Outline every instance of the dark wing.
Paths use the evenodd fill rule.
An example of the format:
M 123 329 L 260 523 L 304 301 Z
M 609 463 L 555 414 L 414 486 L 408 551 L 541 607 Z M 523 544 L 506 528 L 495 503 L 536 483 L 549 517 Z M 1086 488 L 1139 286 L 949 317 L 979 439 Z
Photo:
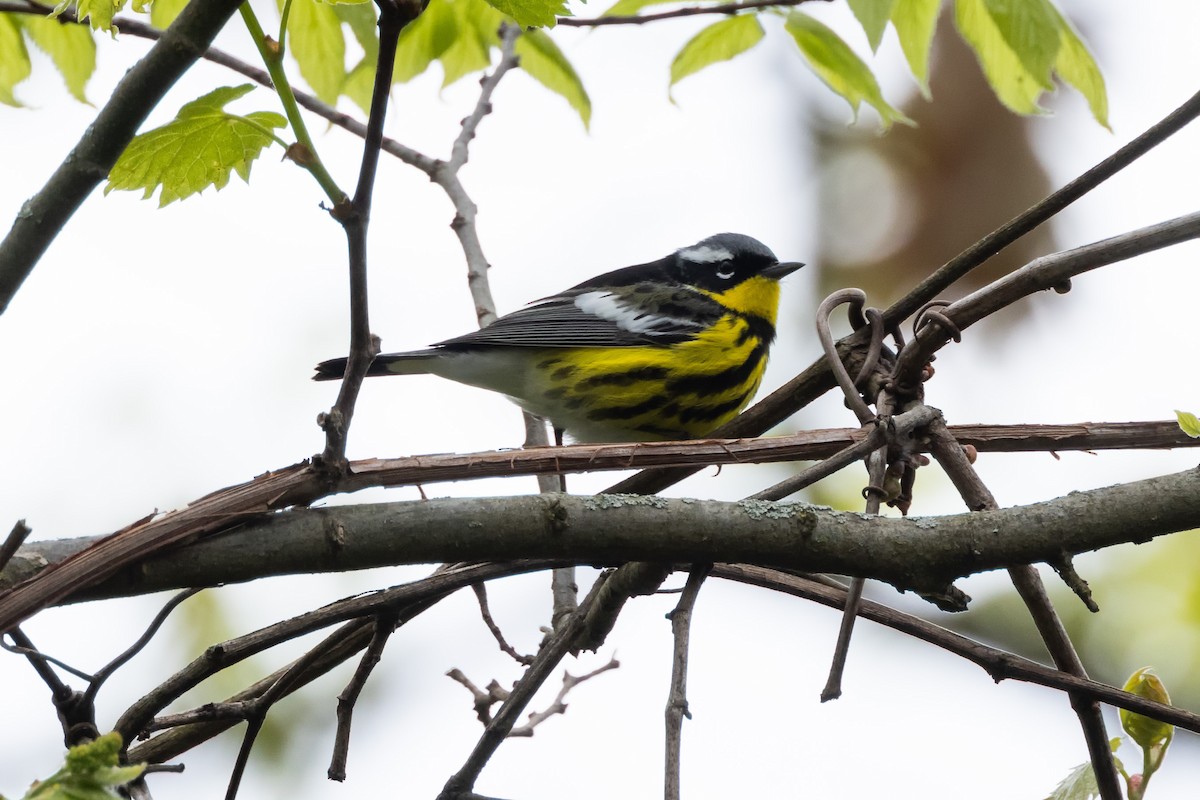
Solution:
M 722 307 L 709 297 L 680 285 L 670 286 L 648 283 L 593 288 L 582 285 L 563 294 L 541 300 L 500 318 L 486 328 L 438 343 L 434 347 L 453 349 L 460 347 L 489 346 L 546 347 L 614 347 L 655 345 L 664 346 L 691 339 L 722 316 Z

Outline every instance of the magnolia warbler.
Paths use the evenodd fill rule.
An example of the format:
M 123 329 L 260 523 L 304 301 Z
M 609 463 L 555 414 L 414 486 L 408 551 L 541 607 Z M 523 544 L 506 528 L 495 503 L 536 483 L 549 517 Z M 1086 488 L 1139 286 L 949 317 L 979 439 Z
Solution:
M 775 331 L 780 279 L 804 265 L 781 261 L 761 242 L 744 235 L 723 232 L 656 261 L 611 271 L 502 317 L 485 328 L 432 345 L 429 349 L 377 355 L 367 375 L 431 374 L 504 394 L 528 411 L 544 417 L 579 441 L 607 442 L 686 439 L 705 436 L 735 416 L 749 402 L 759 387 Z M 345 357 L 319 363 L 314 380 L 342 379 Z

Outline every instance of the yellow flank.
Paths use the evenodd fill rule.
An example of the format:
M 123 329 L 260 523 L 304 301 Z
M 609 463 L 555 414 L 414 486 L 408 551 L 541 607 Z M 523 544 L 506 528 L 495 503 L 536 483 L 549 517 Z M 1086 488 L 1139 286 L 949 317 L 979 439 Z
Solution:
M 727 293 L 710 295 L 738 313 L 728 313 L 692 340 L 667 346 L 546 349 L 537 361 L 523 405 L 566 422 L 568 430 L 618 426 L 648 441 L 703 437 L 734 417 L 752 399 L 762 379 L 769 343 L 759 335 L 762 325 L 753 326 L 740 314 L 751 314 L 774 324 L 779 285 L 765 278 L 752 278 Z

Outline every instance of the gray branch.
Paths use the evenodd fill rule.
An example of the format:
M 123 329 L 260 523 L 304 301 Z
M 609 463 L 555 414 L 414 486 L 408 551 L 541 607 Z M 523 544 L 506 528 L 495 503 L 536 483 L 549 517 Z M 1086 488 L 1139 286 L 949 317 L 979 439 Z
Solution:
M 73 601 L 132 595 L 180 587 L 246 581 L 272 575 L 338 571 L 399 564 L 540 558 L 606 566 L 639 560 L 678 563 L 735 562 L 810 572 L 826 572 L 881 580 L 900 588 L 936 593 L 959 577 L 1012 565 L 1059 560 L 1065 556 L 1200 527 L 1200 470 L 1195 470 L 1084 492 L 1026 506 L 941 517 L 875 518 L 802 504 L 755 501 L 729 502 L 614 495 L 444 499 L 287 511 L 127 568 L 106 581 L 68 598 Z M 25 544 L 0 576 L 0 591 L 91 545 L 101 537 Z

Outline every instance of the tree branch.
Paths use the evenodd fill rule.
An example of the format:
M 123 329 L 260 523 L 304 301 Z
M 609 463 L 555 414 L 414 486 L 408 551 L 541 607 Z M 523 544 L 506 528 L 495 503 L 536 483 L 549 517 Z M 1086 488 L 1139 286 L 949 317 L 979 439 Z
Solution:
M 302 464 L 261 476 L 248 483 L 226 489 L 195 501 L 185 508 L 157 517 L 149 516 L 111 535 L 94 540 L 90 546 L 24 580 L 21 584 L 0 595 L 0 632 L 7 630 L 40 610 L 105 579 L 125 565 L 139 561 L 173 546 L 238 524 L 271 510 L 308 502 L 328 492 L 328 487 L 307 464 Z
M 499 498 L 464 498 L 289 510 L 152 560 L 139 561 L 135 576 L 118 576 L 111 584 L 94 587 L 86 599 L 130 595 L 176 587 L 251 580 L 269 575 L 338 571 L 399 564 L 540 558 L 566 563 L 611 564 L 637 560 L 675 563 L 726 560 L 879 579 L 905 589 L 936 590 L 963 576 L 1008 566 L 1042 561 L 1200 527 L 1200 470 L 1188 471 L 1070 495 L 1039 503 L 987 512 L 936 517 L 874 518 L 797 503 L 737 502 L 603 495 L 588 497 L 554 495 Z M 337 550 L 331 549 L 330 531 L 337 531 Z
M 462 454 L 434 454 L 391 459 L 373 459 L 353 463 L 344 487 L 347 491 L 380 486 L 398 486 L 495 477 L 623 470 L 649 467 L 815 461 L 831 458 L 845 448 L 862 442 L 870 433 L 857 427 L 807 431 L 771 438 L 585 445 Z M 973 445 L 978 452 L 1094 451 L 1112 449 L 1156 449 L 1200 446 L 1200 439 L 1189 438 L 1174 420 L 1149 422 L 1030 425 L 950 425 L 951 432 L 961 443 Z M 782 493 L 765 499 L 780 499 Z M 622 483 L 609 491 L 617 492 Z
M 175 83 L 201 56 L 240 4 L 242 0 L 210 0 L 202 3 L 189 3 L 150 51 L 127 72 L 73 149 L 42 189 L 23 205 L 10 230 L 0 245 L 0 315 L 5 310 L 42 255 L 90 193 L 105 177 L 151 111 Z
M 861 617 L 934 645 L 981 667 L 996 681 L 1011 679 L 1089 696 L 1111 705 L 1149 716 L 1200 734 L 1200 716 L 1184 709 L 1159 703 L 1102 683 L 1077 677 L 1017 655 L 988 646 L 930 622 L 865 598 L 859 608 Z M 716 564 L 712 576 L 765 588 L 814 601 L 835 610 L 845 605 L 846 587 L 828 581 L 748 565 Z
M 521 677 L 490 722 L 460 769 L 448 779 L 437 800 L 461 800 L 471 795 L 475 783 L 483 769 L 499 747 L 512 731 L 520 714 L 557 665 L 570 650 L 588 609 L 608 579 L 608 572 L 600 576 L 576 613 L 549 637 L 535 658 L 534 662 Z M 539 495 L 528 499 L 544 501 L 549 496 Z
M 603 665 L 585 674 L 576 676 L 564 671 L 561 687 L 554 700 L 545 709 L 528 714 L 527 721 L 523 724 L 512 729 L 509 733 L 509 737 L 533 737 L 535 728 L 553 716 L 567 713 L 567 706 L 565 700 L 567 696 L 576 686 L 610 670 L 620 668 L 620 663 L 614 656 Z
M 664 794 L 665 800 L 677 800 L 681 797 L 680 786 L 680 766 L 682 750 L 682 730 L 684 717 L 691 719 L 686 693 L 691 618 L 700 588 L 713 567 L 710 563 L 693 567 L 676 607 L 667 616 L 671 623 L 673 639 L 672 675 L 668 700 L 665 711 L 665 749 Z
M 421 13 L 423 6 L 411 0 L 384 2 L 377 2 L 379 9 L 379 44 L 371 103 L 356 188 L 352 202 L 333 209 L 334 217 L 343 225 L 348 247 L 350 315 L 349 353 L 336 400 L 330 411 L 317 418 L 326 435 L 326 444 L 318 463 L 327 471 L 326 479 L 335 486 L 347 467 L 345 459 L 348 432 L 363 379 L 380 348 L 379 340 L 370 332 L 367 257 L 367 236 L 371 215 L 373 195 L 395 62 L 397 42 L 402 29 Z
M 1010 578 L 1029 611 L 1034 623 L 1056 666 L 1062 671 L 1083 679 L 1088 677 L 1085 668 L 1047 594 L 1037 570 L 1027 564 L 1009 566 Z M 997 502 L 969 462 L 961 447 L 950 435 L 941 421 L 937 420 L 929 427 L 934 454 L 971 511 L 981 513 L 998 509 Z M 1090 698 L 1070 693 L 1070 703 L 1081 724 L 1100 794 L 1104 800 L 1122 800 L 1120 785 L 1103 718 L 1098 704 Z
M 28 527 L 24 519 L 16 521 L 10 532 L 0 544 L 0 574 L 5 568 L 21 546 L 31 534 L 32 530 Z
M 550 567 L 553 562 L 510 562 L 503 564 L 458 565 L 438 571 L 424 579 L 336 602 L 316 610 L 244 635 L 212 647 L 139 700 L 123 713 L 114 727 L 129 743 L 147 727 L 156 714 L 184 693 L 220 670 L 281 643 L 342 622 L 351 621 L 318 645 L 322 655 L 289 680 L 286 694 L 324 674 L 367 646 L 373 637 L 377 615 L 395 613 L 398 624 L 403 624 L 452 592 L 478 581 Z M 235 720 L 217 720 L 170 731 L 131 752 L 130 759 L 160 762 L 169 759 L 230 727 Z M 253 700 L 269 690 L 293 665 L 286 667 L 230 698 L 227 703 Z
M 921 282 L 884 312 L 885 324 L 894 325 L 911 316 L 920 308 L 967 274 L 1113 176 L 1163 142 L 1200 116 L 1200 93 L 1196 93 L 1179 107 L 1108 157 L 1047 197 L 971 245 Z
M 327 771 L 328 778 L 337 781 L 345 781 L 351 726 L 355 706 L 368 678 L 380 661 L 384 647 L 397 625 L 398 617 L 394 612 L 386 612 L 375 618 L 372 638 L 349 684 L 338 697 L 336 716 L 337 722 L 334 747 L 330 765 Z
M 1037 292 L 1052 289 L 1061 293 L 1069 290 L 1071 278 L 1088 271 L 1200 237 L 1200 211 L 1105 239 L 1091 244 L 1037 258 L 1005 276 L 940 310 L 936 318 L 928 324 L 919 325 L 913 338 L 899 355 L 894 373 L 900 381 L 915 385 L 919 372 L 937 350 L 957 337 L 961 331 L 1001 309 Z M 950 326 L 937 322 L 937 317 L 946 320 Z
M 506 25 L 501 28 L 501 58 L 495 68 L 480 80 L 481 91 L 474 109 L 462 122 L 461 129 L 452 146 L 449 160 L 435 162 L 432 169 L 426 171 L 431 179 L 441 187 L 455 208 L 455 216 L 450 226 L 459 240 L 467 265 L 467 285 L 475 304 L 476 316 L 480 327 L 485 327 L 498 318 L 487 275 L 489 264 L 482 248 L 476 225 L 477 207 L 468 195 L 459 178 L 459 171 L 468 162 L 470 142 L 475 138 L 478 128 L 484 117 L 492 112 L 491 98 L 496 88 L 507 73 L 518 66 L 518 61 L 514 51 L 515 43 L 521 32 L 516 25 Z

